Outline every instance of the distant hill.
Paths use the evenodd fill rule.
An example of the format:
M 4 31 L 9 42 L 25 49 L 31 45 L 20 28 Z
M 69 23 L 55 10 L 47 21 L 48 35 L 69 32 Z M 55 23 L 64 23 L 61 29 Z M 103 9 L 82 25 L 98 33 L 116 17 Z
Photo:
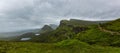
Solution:
M 58 26 L 54 24 L 51 24 L 49 25 L 52 29 L 56 29 Z
M 8 32 L 0 33 L 1 37 L 0 35 L 0 40 L 20 40 L 22 38 L 26 37 L 30 37 L 33 36 L 31 37 L 36 36 L 39 34 L 40 36 L 40 33 L 44 33 L 50 31 L 51 31 L 57 28 L 57 25 L 51 24 L 49 25 L 45 25 L 40 29 L 32 29 L 20 31 L 12 32 Z
M 12 32 L 6 32 L 0 33 L 0 38 L 5 38 L 10 37 L 17 36 L 27 33 L 31 32 L 36 33 L 37 33 L 41 30 L 39 29 L 29 29 L 27 30 L 18 31 Z
M 51 26 L 47 25 L 45 25 L 41 28 L 40 33 L 43 33 L 54 30 Z
M 26 38 L 24 39 L 30 38 L 31 39 L 35 37 L 39 36 L 43 33 L 50 32 L 48 31 L 53 31 L 54 30 L 51 26 L 47 25 L 44 25 L 43 27 L 36 32 L 35 31 L 22 34 L 18 36 L 16 36 L 11 40 L 16 41 L 21 41 L 21 39 Z M 27 41 L 26 39 L 25 41 Z M 29 40 L 28 39 L 28 41 L 29 41 Z

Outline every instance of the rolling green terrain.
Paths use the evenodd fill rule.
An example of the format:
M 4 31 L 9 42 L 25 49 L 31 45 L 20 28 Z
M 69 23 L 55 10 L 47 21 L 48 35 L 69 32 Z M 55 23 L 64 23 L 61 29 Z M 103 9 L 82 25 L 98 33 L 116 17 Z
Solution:
M 120 19 L 108 22 L 96 21 L 97 22 L 88 21 L 84 21 L 71 19 L 70 21 L 66 20 L 62 20 L 60 23 L 59 27 L 57 29 L 53 30 L 49 27 L 47 26 L 43 29 L 49 28 L 48 32 L 47 30 L 40 34 L 40 36 L 34 36 L 34 34 L 29 36 L 32 36 L 31 39 L 25 42 L 23 42 L 19 40 L 16 41 L 20 41 L 18 42 L 14 42 L 15 40 L 13 41 L 0 41 L 0 52 L 3 53 L 120 53 L 120 27 L 119 29 L 120 25 L 119 26 L 120 22 Z
M 0 53 L 120 53 L 120 48 L 114 47 L 103 46 L 91 45 L 88 44 L 80 41 L 78 40 L 74 40 L 76 39 L 72 40 L 66 40 L 56 43 L 40 43 L 26 42 L 7 42 L 3 41 L 5 42 L 0 42 Z

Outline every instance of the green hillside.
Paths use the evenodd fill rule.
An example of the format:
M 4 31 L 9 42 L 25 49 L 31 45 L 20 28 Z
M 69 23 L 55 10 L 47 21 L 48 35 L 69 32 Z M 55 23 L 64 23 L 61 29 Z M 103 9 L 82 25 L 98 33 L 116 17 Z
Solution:
M 63 20 L 61 21 L 59 27 L 55 30 L 51 30 L 50 28 L 52 27 L 46 26 L 46 27 L 50 29 L 45 32 L 40 34 L 40 36 L 32 36 L 32 38 L 26 42 L 9 42 L 1 41 L 0 44 L 0 52 L 3 53 L 120 53 L 120 36 L 119 31 L 120 31 L 119 27 L 120 27 L 119 23 L 120 19 L 108 22 L 100 21 L 99 22 L 93 21 L 87 21 L 75 20 L 73 19 L 69 21 L 67 20 Z
M 106 23 L 102 25 L 104 28 L 112 31 L 120 32 L 120 19 L 117 19 L 117 20 L 109 22 L 110 23 Z
M 74 36 L 75 38 L 77 34 L 81 32 L 86 32 L 84 31 L 89 30 L 91 25 L 98 25 L 100 23 L 104 23 L 108 21 L 87 21 L 81 20 L 71 19 L 69 20 L 64 20 L 60 21 L 60 23 L 59 27 L 55 30 L 44 33 L 41 33 L 41 36 L 38 36 L 31 39 L 30 41 L 44 42 L 56 42 L 68 39 L 74 39 Z
M 64 40 L 64 41 L 56 43 L 37 43 L 33 42 L 35 43 L 31 42 L 7 42 L 3 41 L 5 42 L 1 41 L 0 44 L 0 53 L 120 53 L 120 48 L 112 47 L 105 46 L 103 47 L 104 46 L 90 45 L 88 44 L 80 41 L 78 40 Z
M 70 23 L 77 23 L 75 22 L 70 22 L 66 20 L 62 20 L 59 27 L 55 30 L 53 31 L 42 34 L 40 35 L 43 35 L 36 38 L 33 38 L 33 40 L 38 39 L 38 42 L 57 42 L 68 39 L 77 39 L 81 41 L 85 42 L 89 44 L 92 44 L 106 46 L 120 46 L 120 41 L 119 37 L 120 37 L 119 31 L 115 32 L 114 30 L 112 31 L 108 29 L 107 28 L 109 24 L 118 24 L 116 25 L 110 25 L 116 27 L 118 27 L 119 29 L 120 25 L 118 25 L 120 22 L 119 22 L 120 20 L 119 19 L 117 20 L 105 23 L 99 22 L 101 23 L 96 24 L 92 25 L 94 24 L 91 24 L 87 26 L 81 26 L 81 24 L 74 24 L 76 25 Z M 71 24 L 68 24 L 69 23 Z

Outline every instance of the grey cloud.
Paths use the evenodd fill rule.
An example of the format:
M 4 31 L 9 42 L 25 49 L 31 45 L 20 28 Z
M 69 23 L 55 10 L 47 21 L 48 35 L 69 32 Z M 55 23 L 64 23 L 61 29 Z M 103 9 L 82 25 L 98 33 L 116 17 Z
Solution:
M 118 0 L 0 0 L 0 30 L 1 28 L 0 32 L 6 32 L 20 30 L 35 28 L 39 28 L 43 26 L 45 24 L 51 24 L 51 23 L 55 24 L 59 24 L 59 21 L 62 19 L 68 19 L 72 18 L 76 19 L 91 20 L 108 20 L 115 19 L 120 17 L 120 3 L 119 5 L 120 1 Z

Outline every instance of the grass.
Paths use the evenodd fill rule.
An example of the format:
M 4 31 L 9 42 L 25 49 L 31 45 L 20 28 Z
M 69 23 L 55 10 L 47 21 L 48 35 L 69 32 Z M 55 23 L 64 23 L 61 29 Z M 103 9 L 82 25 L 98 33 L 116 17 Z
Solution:
M 90 44 L 93 44 L 105 46 L 118 46 L 119 48 L 120 44 L 120 37 L 119 39 L 120 35 L 111 35 L 110 33 L 104 32 L 98 29 L 97 26 L 95 26 L 90 29 L 84 32 L 79 32 L 81 33 L 77 34 L 76 38 L 84 42 L 86 42 Z
M 120 48 L 110 47 L 105 46 L 107 47 L 105 47 L 93 45 L 90 45 L 86 43 L 76 40 L 66 40 L 56 43 L 40 43 L 26 42 L 7 42 L 1 41 L 0 44 L 0 53 L 120 53 Z
M 112 31 L 120 32 L 120 19 L 117 19 L 117 20 L 109 22 L 108 23 L 102 24 L 104 28 Z

